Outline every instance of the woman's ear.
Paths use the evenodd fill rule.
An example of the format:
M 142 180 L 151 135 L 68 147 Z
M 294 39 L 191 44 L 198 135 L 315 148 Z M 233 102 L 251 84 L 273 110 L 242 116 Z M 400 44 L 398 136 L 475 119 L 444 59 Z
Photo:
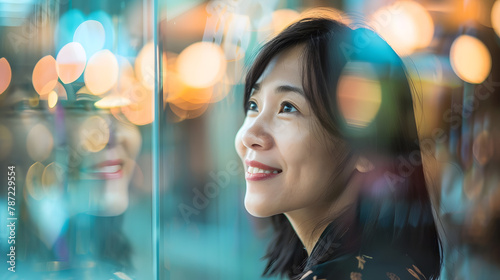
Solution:
M 362 173 L 366 173 L 372 171 L 374 168 L 374 166 L 372 162 L 365 157 L 363 156 L 359 156 L 356 162 L 355 167 L 358 171 Z

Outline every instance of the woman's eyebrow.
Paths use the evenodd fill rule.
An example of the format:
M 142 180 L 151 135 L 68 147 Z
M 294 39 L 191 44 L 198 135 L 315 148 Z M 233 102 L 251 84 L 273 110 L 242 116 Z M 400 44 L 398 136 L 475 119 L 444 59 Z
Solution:
M 282 85 L 276 88 L 276 93 L 280 93 L 293 92 L 297 93 L 303 96 L 305 96 L 304 92 L 301 88 L 289 85 Z
M 255 83 L 252 87 L 250 94 L 250 96 L 252 96 L 257 93 L 258 93 L 260 89 L 260 85 L 259 83 Z
M 290 85 L 280 85 L 282 86 L 278 86 L 275 91 L 277 93 L 281 93 L 294 92 L 299 94 L 303 96 L 305 96 L 304 92 L 301 88 Z M 259 91 L 261 87 L 262 86 L 258 83 L 255 83 L 252 88 L 253 90 L 251 95 L 252 95 Z

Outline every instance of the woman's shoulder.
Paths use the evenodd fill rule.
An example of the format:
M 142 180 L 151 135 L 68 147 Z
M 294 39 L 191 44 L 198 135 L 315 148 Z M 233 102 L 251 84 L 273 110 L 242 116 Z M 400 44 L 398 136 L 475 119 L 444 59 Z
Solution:
M 411 258 L 407 255 L 390 250 L 385 250 L 376 254 L 366 255 L 363 254 L 347 256 L 329 261 L 313 266 L 309 271 L 305 273 L 301 280 L 392 280 L 413 280 L 418 279 L 423 280 L 427 278 L 413 262 Z

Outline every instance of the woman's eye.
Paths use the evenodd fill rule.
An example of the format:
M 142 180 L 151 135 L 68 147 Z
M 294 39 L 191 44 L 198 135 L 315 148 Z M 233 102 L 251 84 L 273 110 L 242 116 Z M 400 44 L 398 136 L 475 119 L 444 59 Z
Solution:
M 283 102 L 281 105 L 280 112 L 287 113 L 291 113 L 299 111 L 291 104 L 287 102 Z
M 257 111 L 258 109 L 257 104 L 253 101 L 249 101 L 247 105 L 247 111 Z

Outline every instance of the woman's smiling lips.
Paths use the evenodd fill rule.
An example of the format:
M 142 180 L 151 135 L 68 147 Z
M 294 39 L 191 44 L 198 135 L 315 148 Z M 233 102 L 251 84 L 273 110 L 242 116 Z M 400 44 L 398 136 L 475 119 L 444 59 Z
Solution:
M 245 159 L 245 163 L 247 166 L 247 170 L 245 178 L 249 181 L 256 181 L 270 179 L 275 177 L 279 175 L 282 171 L 281 169 L 272 167 L 264 164 L 257 161 L 247 159 L 246 161 Z
M 109 180 L 112 179 L 118 179 L 122 177 L 123 175 L 122 166 L 123 168 L 123 160 L 107 160 L 93 166 L 91 173 L 92 175 L 101 179 Z

